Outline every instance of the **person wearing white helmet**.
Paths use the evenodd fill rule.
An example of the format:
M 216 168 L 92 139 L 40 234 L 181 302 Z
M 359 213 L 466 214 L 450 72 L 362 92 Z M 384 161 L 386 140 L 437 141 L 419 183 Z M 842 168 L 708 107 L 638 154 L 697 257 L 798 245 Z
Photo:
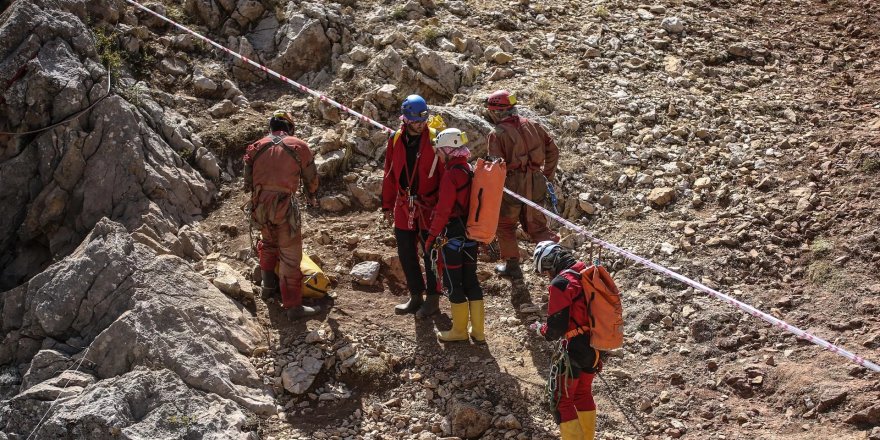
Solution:
M 596 373 L 601 371 L 602 367 L 600 352 L 591 346 L 589 326 L 592 317 L 580 274 L 587 266 L 584 262 L 577 260 L 569 250 L 555 242 L 550 240 L 538 243 L 533 254 L 534 273 L 546 275 L 550 279 L 547 316 L 547 323 L 537 328 L 539 332 L 547 341 L 564 340 L 570 366 L 567 372 L 563 369 L 555 381 L 557 388 L 553 390 L 556 403 L 554 416 L 560 426 L 562 440 L 594 440 L 596 427 L 596 406 L 592 392 L 592 384 Z
M 439 133 L 435 140 L 434 149 L 444 168 L 439 187 L 439 199 L 434 209 L 426 243 L 425 253 L 435 257 L 438 271 L 441 275 L 442 283 L 449 296 L 453 327 L 448 331 L 438 332 L 438 339 L 443 342 L 466 341 L 471 338 L 479 344 L 485 341 L 484 324 L 485 320 L 483 294 L 477 275 L 477 261 L 478 247 L 476 242 L 467 238 L 466 229 L 473 172 L 468 160 L 470 153 L 466 145 L 468 141 L 465 133 L 453 127 Z M 467 327 L 470 322 L 470 333 Z

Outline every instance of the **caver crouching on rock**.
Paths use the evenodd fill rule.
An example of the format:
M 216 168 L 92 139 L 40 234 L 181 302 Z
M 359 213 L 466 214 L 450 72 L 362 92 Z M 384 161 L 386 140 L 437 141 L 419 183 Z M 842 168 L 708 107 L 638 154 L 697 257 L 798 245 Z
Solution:
M 549 341 L 565 341 L 561 347 L 566 351 L 570 368 L 560 367 L 561 372 L 555 379 L 556 388 L 554 392 L 555 416 L 560 424 L 561 438 L 565 440 L 594 440 L 596 425 L 596 407 L 592 392 L 592 384 L 596 373 L 601 370 L 600 352 L 591 346 L 590 324 L 593 319 L 585 293 L 580 272 L 586 269 L 586 264 L 575 259 L 567 249 L 552 241 L 543 241 L 536 246 L 533 256 L 535 272 L 550 277 L 547 323 L 539 328 L 539 332 Z
M 541 205 L 547 195 L 547 182 L 554 178 L 559 156 L 558 148 L 553 140 L 541 125 L 518 115 L 516 107 L 517 100 L 513 94 L 506 90 L 498 90 L 487 97 L 486 104 L 489 116 L 496 125 L 488 137 L 488 150 L 490 155 L 503 158 L 507 165 L 506 188 Z M 517 222 L 521 224 L 533 243 L 546 240 L 559 242 L 559 236 L 548 228 L 546 216 L 505 193 L 501 206 L 497 233 L 501 258 L 507 261 L 496 267 L 496 271 L 503 276 L 519 279 L 523 277 L 519 262 L 519 250 L 516 238 Z
M 444 170 L 439 189 L 439 199 L 434 211 L 428 238 L 425 244 L 425 252 L 435 257 L 444 287 L 448 293 L 452 317 L 452 330 L 438 332 L 438 339 L 445 342 L 466 341 L 471 337 L 477 342 L 485 342 L 484 325 L 485 320 L 483 294 L 477 275 L 478 246 L 476 241 L 468 239 L 466 230 L 468 218 L 473 172 L 467 161 L 470 156 L 466 135 L 458 129 L 450 128 L 439 133 L 436 138 L 435 149 Z M 468 322 L 472 327 L 468 333 Z
M 428 236 L 428 223 L 437 200 L 442 167 L 438 167 L 432 143 L 436 131 L 428 126 L 428 107 L 424 99 L 417 95 L 409 95 L 401 105 L 401 128 L 389 139 L 385 158 L 382 197 L 382 209 L 386 221 L 393 223 L 398 252 L 411 299 L 395 307 L 395 312 L 400 314 L 415 313 L 417 317 L 425 317 L 439 312 L 439 295 L 436 278 L 428 255 L 422 255 L 425 268 L 423 277 L 418 254 Z
M 246 190 L 252 191 L 251 206 L 251 218 L 260 227 L 261 237 L 258 247 L 264 295 L 273 295 L 280 289 L 283 308 L 287 310 L 288 319 L 293 319 L 316 314 L 320 310 L 302 305 L 302 273 L 300 267 L 302 256 L 301 213 L 295 196 L 301 182 L 309 204 L 314 206 L 318 183 L 317 171 L 310 150 L 305 142 L 293 136 L 293 122 L 288 112 L 276 111 L 269 121 L 270 134 L 249 146 L 244 157 Z

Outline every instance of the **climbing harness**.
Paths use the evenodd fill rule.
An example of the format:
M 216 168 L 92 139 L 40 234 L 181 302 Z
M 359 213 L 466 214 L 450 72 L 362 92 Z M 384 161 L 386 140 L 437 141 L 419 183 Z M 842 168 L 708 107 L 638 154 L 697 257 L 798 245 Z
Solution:
M 571 363 L 567 348 L 568 342 L 565 338 L 560 338 L 555 344 L 555 349 L 553 354 L 550 359 L 550 367 L 546 390 L 545 399 L 546 403 L 554 414 L 561 398 L 563 392 L 568 396 L 569 381 L 572 377 L 572 370 Z M 562 389 L 560 390 L 559 379 L 561 375 L 563 379 Z

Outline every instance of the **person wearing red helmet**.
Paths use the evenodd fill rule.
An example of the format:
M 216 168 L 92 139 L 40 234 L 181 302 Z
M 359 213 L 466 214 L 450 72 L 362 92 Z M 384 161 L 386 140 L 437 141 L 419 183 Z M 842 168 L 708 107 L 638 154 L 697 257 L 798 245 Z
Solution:
M 439 294 L 435 273 L 432 269 L 429 255 L 423 255 L 424 277 L 420 266 L 418 253 L 428 236 L 429 222 L 437 200 L 442 167 L 437 167 L 433 143 L 436 132 L 427 125 L 429 113 L 428 107 L 422 96 L 410 95 L 401 104 L 401 127 L 388 141 L 385 158 L 382 194 L 382 209 L 385 220 L 393 225 L 399 256 L 410 297 L 408 301 L 395 307 L 395 314 L 415 313 L 417 317 L 422 318 L 439 312 Z
M 283 308 L 287 310 L 288 319 L 293 319 L 317 314 L 319 309 L 302 305 L 302 273 L 300 267 L 302 256 L 301 215 L 295 196 L 301 182 L 309 204 L 316 206 L 315 195 L 318 189 L 318 174 L 312 155 L 306 143 L 292 135 L 294 126 L 289 113 L 279 109 L 269 120 L 269 135 L 248 146 L 244 158 L 244 170 L 245 190 L 252 192 L 251 205 L 251 219 L 260 227 L 261 237 L 258 248 L 264 296 L 271 296 L 280 288 Z
M 517 101 L 514 94 L 506 90 L 498 90 L 489 95 L 486 101 L 486 108 L 495 128 L 488 136 L 488 150 L 490 155 L 503 158 L 507 164 L 506 188 L 540 205 L 547 196 L 547 182 L 554 178 L 559 157 L 559 151 L 554 141 L 541 125 L 518 115 L 516 107 Z M 519 262 L 519 250 L 516 238 L 516 224 L 520 223 L 532 242 L 549 241 L 559 242 L 559 236 L 549 229 L 544 215 L 509 195 L 505 194 L 501 206 L 497 234 L 501 257 L 505 261 L 496 267 L 496 271 L 502 276 L 518 279 L 523 277 Z

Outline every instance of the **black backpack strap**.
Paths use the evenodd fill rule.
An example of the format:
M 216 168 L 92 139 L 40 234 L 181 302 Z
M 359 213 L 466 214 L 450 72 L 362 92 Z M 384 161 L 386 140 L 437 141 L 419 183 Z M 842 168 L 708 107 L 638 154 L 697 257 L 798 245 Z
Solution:
M 466 165 L 462 164 L 458 164 L 451 167 L 451 169 L 456 169 L 464 171 L 468 175 L 468 179 L 466 183 L 456 189 L 456 195 L 463 189 L 471 184 L 473 179 L 474 174 L 472 170 Z M 459 204 L 456 196 L 456 204 L 462 211 L 466 211 L 463 206 Z M 467 212 L 465 216 L 467 218 Z

